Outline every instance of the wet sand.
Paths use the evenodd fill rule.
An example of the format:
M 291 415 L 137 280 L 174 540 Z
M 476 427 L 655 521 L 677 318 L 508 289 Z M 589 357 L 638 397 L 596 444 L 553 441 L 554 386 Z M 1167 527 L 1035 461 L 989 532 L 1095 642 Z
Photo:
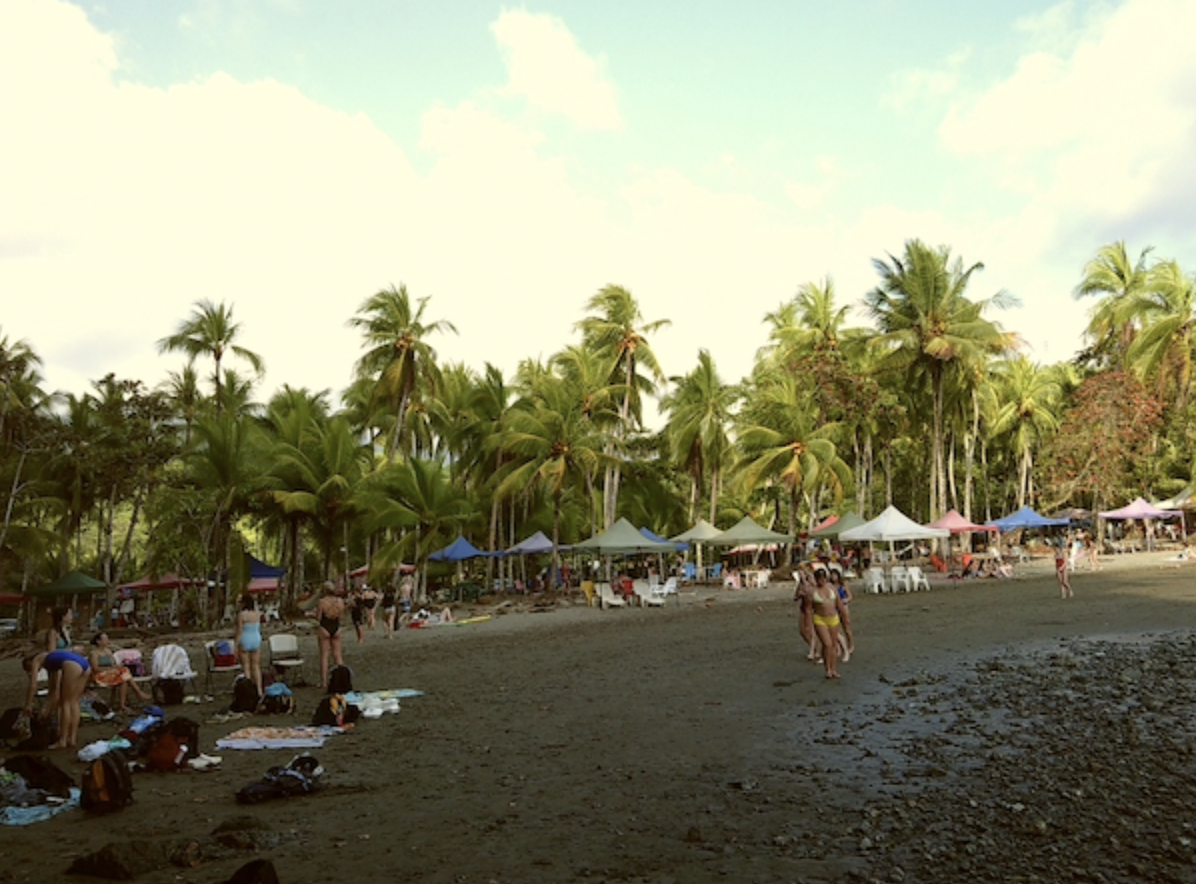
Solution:
M 576 605 L 539 613 L 502 613 L 481 624 L 404 631 L 392 642 L 379 630 L 345 647 L 358 689 L 416 688 L 426 695 L 405 701 L 400 714 L 366 722 L 314 752 L 327 770 L 318 794 L 251 808 L 234 804 L 236 790 L 295 754 L 288 750 L 226 751 L 220 771 L 136 775 L 136 803 L 116 816 L 95 818 L 77 811 L 29 828 L 0 830 L 0 882 L 59 880 L 74 859 L 125 836 L 146 839 L 149 851 L 171 844 L 178 862 L 137 876 L 143 882 L 218 882 L 254 855 L 274 859 L 283 882 L 819 881 L 1124 880 L 1196 880 L 1183 803 L 1194 784 L 1193 686 L 1191 633 L 1196 621 L 1196 565 L 1175 566 L 1156 552 L 1108 559 L 1102 572 L 1074 574 L 1075 599 L 1060 601 L 1049 561 L 1035 561 L 1014 581 L 937 582 L 929 594 L 857 595 L 852 610 L 858 648 L 839 681 L 827 681 L 801 648 L 791 582 L 743 592 L 708 588 L 661 609 L 596 610 Z M 244 851 L 208 838 L 221 823 L 244 829 L 249 819 L 266 827 Z M 16 660 L 6 660 L 0 673 L 3 706 L 19 705 L 23 685 Z M 202 749 L 212 754 L 216 739 L 250 722 L 203 723 Z M 229 701 L 227 676 L 217 703 L 171 709 L 203 721 Z M 300 688 L 298 723 L 307 723 L 320 692 Z M 302 638 L 309 679 L 318 671 L 314 636 Z M 84 742 L 110 735 L 112 724 L 90 724 L 80 731 Z M 77 777 L 84 765 L 59 751 L 54 760 Z M 261 716 L 251 723 L 280 724 L 287 720 Z

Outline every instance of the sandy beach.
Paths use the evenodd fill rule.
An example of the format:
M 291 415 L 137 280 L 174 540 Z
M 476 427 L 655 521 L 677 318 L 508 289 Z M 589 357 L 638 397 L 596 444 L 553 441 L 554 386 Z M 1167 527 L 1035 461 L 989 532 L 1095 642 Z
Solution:
M 379 627 L 361 646 L 347 638 L 346 655 L 360 690 L 415 688 L 425 696 L 403 701 L 401 713 L 367 721 L 313 751 L 325 768 L 322 790 L 310 796 L 243 808 L 233 801 L 237 789 L 296 754 L 292 750 L 224 751 L 219 771 L 135 775 L 136 801 L 116 816 L 94 817 L 77 810 L 32 827 L 0 829 L 0 883 L 60 881 L 73 861 L 114 842 L 138 840 L 136 852 L 159 865 L 135 878 L 148 884 L 218 882 L 255 855 L 273 859 L 283 883 L 405 881 L 433 882 L 976 881 L 1196 881 L 1196 833 L 1189 815 L 1196 773 L 1195 570 L 1154 552 L 1107 559 L 1101 572 L 1074 574 L 1075 599 L 1061 601 L 1048 560 L 1022 566 L 1019 579 L 936 583 L 930 593 L 857 596 L 852 608 L 858 650 L 837 682 L 827 681 L 799 644 L 792 582 L 738 592 L 709 587 L 662 609 L 596 610 L 579 604 L 538 612 L 500 613 L 478 624 L 407 631 L 386 642 Z M 209 718 L 229 702 L 227 677 L 215 703 L 170 708 L 202 722 L 202 750 L 247 723 L 283 724 L 283 718 L 211 723 Z M 20 704 L 25 684 L 16 659 L 0 668 L 3 708 Z M 307 724 L 320 692 L 300 688 L 297 722 Z M 315 639 L 302 637 L 309 678 L 318 673 Z M 109 736 L 112 723 L 84 725 L 82 743 Z M 62 750 L 51 757 L 76 777 L 84 766 Z

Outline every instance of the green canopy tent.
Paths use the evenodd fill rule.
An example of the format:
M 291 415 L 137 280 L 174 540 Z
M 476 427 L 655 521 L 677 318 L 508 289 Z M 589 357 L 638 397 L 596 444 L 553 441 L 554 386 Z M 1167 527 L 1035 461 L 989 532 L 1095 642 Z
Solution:
M 606 558 L 607 581 L 610 581 L 610 557 L 616 555 L 632 555 L 640 553 L 653 553 L 668 554 L 676 552 L 676 543 L 668 541 L 654 541 L 644 535 L 625 518 L 620 518 L 611 527 L 597 535 L 579 543 L 573 544 L 573 551 L 590 552 Z
M 674 541 L 679 542 L 694 543 L 696 550 L 696 564 L 695 579 L 703 579 L 705 574 L 703 566 L 703 545 L 707 543 L 721 532 L 718 528 L 703 519 L 699 519 L 695 525 L 683 533 L 671 538 Z
M 865 520 L 855 512 L 849 512 L 839 517 L 833 524 L 824 528 L 812 531 L 808 534 L 811 538 L 822 539 L 838 539 L 842 532 L 865 524 Z
M 27 597 L 32 606 L 41 601 L 53 602 L 70 597 L 70 607 L 77 608 L 79 596 L 92 596 L 106 593 L 108 588 L 106 584 L 79 571 L 72 571 L 48 584 L 28 592 Z M 36 614 L 31 607 L 28 613 L 30 623 L 36 623 Z
M 707 541 L 710 545 L 721 546 L 761 545 L 770 544 L 787 544 L 793 541 L 793 535 L 774 531 L 758 524 L 749 516 L 744 516 L 735 526 L 714 536 Z
M 49 584 L 30 591 L 28 594 L 37 598 L 66 596 L 89 595 L 105 592 L 108 585 L 79 571 L 72 571 Z

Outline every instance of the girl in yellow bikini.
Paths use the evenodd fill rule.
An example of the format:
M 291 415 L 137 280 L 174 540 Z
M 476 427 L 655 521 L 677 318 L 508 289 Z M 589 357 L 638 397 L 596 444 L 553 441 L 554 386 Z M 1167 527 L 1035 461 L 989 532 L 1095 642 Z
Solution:
M 815 586 L 809 597 L 813 606 L 813 621 L 814 629 L 822 648 L 822 656 L 827 678 L 840 678 L 837 668 L 839 639 L 838 635 L 842 613 L 844 615 L 843 602 L 835 588 L 830 586 L 825 569 L 815 573 Z

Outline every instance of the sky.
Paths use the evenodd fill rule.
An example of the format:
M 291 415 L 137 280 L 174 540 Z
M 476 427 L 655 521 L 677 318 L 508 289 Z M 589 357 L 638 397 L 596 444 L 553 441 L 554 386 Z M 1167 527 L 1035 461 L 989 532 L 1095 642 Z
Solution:
M 984 267 L 968 288 L 976 299 L 1007 291 L 1020 305 L 989 316 L 1023 338 L 1026 353 L 1041 364 L 1069 359 L 1079 347 L 1090 304 L 1071 296 L 1087 259 L 1115 239 L 1196 271 L 1196 52 L 1196 3 L 1180 0 L 962 2 L 949 0 L 545 1 L 523 7 L 480 0 L 257 0 L 3 0 L 0 19 L 0 335 L 40 354 L 46 389 L 82 394 L 108 372 L 157 386 L 185 360 L 156 350 L 203 298 L 228 304 L 241 327 L 238 342 L 265 360 L 259 401 L 285 384 L 338 394 L 350 383 L 363 341 L 348 323 L 371 293 L 398 284 L 426 302 L 424 321 L 446 320 L 458 330 L 429 338 L 442 360 L 512 373 L 523 358 L 545 358 L 577 341 L 588 298 L 610 283 L 633 293 L 646 321 L 669 320 L 649 341 L 666 375 L 684 375 L 706 348 L 728 383 L 744 378 L 767 337 L 766 318 L 806 283 L 832 279 L 839 303 L 854 306 L 852 324 L 867 325 L 862 296 L 878 282 L 874 265 L 916 238 Z

